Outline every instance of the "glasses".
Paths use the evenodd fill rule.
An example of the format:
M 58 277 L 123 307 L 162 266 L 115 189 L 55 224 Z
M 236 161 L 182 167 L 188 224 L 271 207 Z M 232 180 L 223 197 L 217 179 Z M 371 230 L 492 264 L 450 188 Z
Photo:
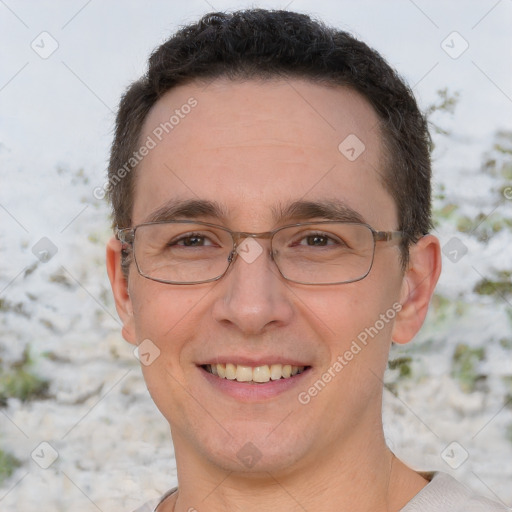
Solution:
M 308 285 L 324 285 L 350 283 L 361 280 L 368 275 L 373 265 L 376 243 L 398 241 L 404 236 L 402 231 L 376 231 L 367 224 L 330 221 L 310 222 L 287 225 L 269 232 L 258 233 L 234 232 L 225 227 L 199 221 L 177 220 L 141 224 L 132 228 L 118 229 L 115 235 L 123 244 L 130 247 L 139 274 L 154 281 L 176 285 L 207 283 L 222 278 L 239 255 L 249 264 L 264 252 L 262 247 L 255 239 L 269 239 L 269 255 L 276 265 L 283 278 L 296 283 Z

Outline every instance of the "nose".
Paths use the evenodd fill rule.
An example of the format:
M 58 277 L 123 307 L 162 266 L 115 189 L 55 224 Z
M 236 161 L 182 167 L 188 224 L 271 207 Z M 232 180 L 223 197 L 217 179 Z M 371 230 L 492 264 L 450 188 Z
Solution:
M 239 244 L 230 267 L 216 288 L 217 295 L 213 309 L 214 318 L 219 322 L 237 329 L 242 333 L 252 335 L 259 334 L 268 329 L 279 326 L 283 326 L 290 322 L 293 316 L 293 306 L 287 284 L 280 274 L 274 262 L 268 249 L 268 243 L 260 242 L 252 238 L 248 238 Z

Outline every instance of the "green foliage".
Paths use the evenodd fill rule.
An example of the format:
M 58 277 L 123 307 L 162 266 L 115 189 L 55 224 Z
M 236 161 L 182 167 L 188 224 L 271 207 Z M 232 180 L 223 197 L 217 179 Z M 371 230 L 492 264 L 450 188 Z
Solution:
M 436 318 L 440 321 L 445 320 L 448 315 L 448 310 L 451 304 L 451 300 L 443 295 L 439 293 L 434 293 L 434 294 L 431 300 L 431 306 L 436 314 Z
M 462 216 L 457 219 L 457 230 L 464 233 L 475 236 L 479 241 L 484 242 L 488 241 L 490 238 L 504 229 L 512 229 L 512 218 L 506 218 L 496 214 L 489 215 L 482 213 L 480 213 L 473 219 L 467 216 Z
M 490 150 L 486 153 L 481 167 L 483 171 L 495 177 L 497 186 L 493 188 L 495 209 L 490 205 L 487 211 L 483 211 L 472 217 L 460 214 L 458 205 L 446 202 L 445 188 L 442 184 L 437 186 L 433 194 L 433 221 L 435 227 L 451 222 L 458 231 L 475 237 L 479 242 L 486 242 L 498 233 L 504 230 L 512 230 L 512 217 L 510 208 L 497 208 L 505 203 L 509 203 L 510 191 L 512 187 L 512 131 L 497 131 L 494 136 L 494 141 Z M 456 96 L 451 101 L 447 91 L 443 90 L 440 96 L 442 101 L 428 108 L 428 112 L 432 113 L 444 109 L 451 112 L 456 103 Z
M 430 105 L 426 110 L 425 114 L 434 132 L 443 135 L 450 135 L 449 131 L 443 128 L 431 119 L 433 115 L 438 112 L 453 114 L 459 99 L 459 93 L 457 92 L 452 93 L 448 91 L 448 87 L 437 91 L 438 101 Z
M 24 370 L 16 370 L 18 371 L 8 373 L 4 375 L 0 375 L 0 399 L 14 397 L 24 401 L 37 397 L 45 397 L 48 387 L 48 382 L 29 372 Z
M 395 359 L 388 361 L 388 366 L 390 370 L 398 370 L 398 377 L 401 378 L 410 377 L 412 374 L 411 364 L 412 362 L 412 358 L 408 356 L 402 356 Z
M 435 183 L 435 188 L 433 192 L 433 196 L 434 200 L 443 201 L 445 200 L 446 196 L 445 191 L 446 193 L 446 188 L 444 184 L 440 183 Z
M 28 347 L 23 353 L 22 358 L 7 369 L 0 365 L 0 404 L 5 404 L 8 398 L 17 398 L 22 401 L 26 401 L 35 398 L 46 398 L 49 385 L 48 381 L 38 376 L 32 372 L 33 363 L 30 357 Z
M 432 311 L 434 312 L 434 321 L 439 323 L 455 317 L 456 318 L 461 317 L 466 312 L 468 305 L 464 300 L 458 299 L 451 299 L 437 292 L 432 297 L 430 306 Z
M 53 283 L 56 283 L 65 287 L 69 289 L 73 288 L 73 284 L 69 277 L 68 276 L 62 268 L 55 272 L 49 277 L 49 281 Z
M 452 203 L 448 203 L 438 210 L 437 213 L 438 218 L 444 219 L 448 219 L 452 218 L 454 213 L 457 211 L 458 207 L 457 205 Z
M 4 451 L 0 448 L 0 485 L 8 478 L 11 476 L 15 469 L 21 466 L 21 462 L 11 454 Z
M 433 104 L 428 107 L 425 113 L 427 117 L 431 116 L 435 112 L 441 111 L 442 112 L 447 112 L 453 114 L 459 99 L 459 92 L 449 93 L 448 88 L 444 88 L 437 91 L 438 98 L 438 102 Z
M 88 185 L 90 180 L 84 168 L 79 168 L 78 170 L 72 171 L 63 168 L 59 166 L 55 169 L 58 175 L 68 175 L 71 173 L 71 183 L 73 186 L 78 185 Z
M 506 180 L 512 180 L 512 131 L 500 130 L 495 133 L 494 139 L 494 143 L 490 151 L 485 154 L 483 163 L 482 164 L 482 170 L 494 176 L 500 177 Z
M 13 303 L 5 299 L 0 298 L 0 311 L 5 313 L 8 312 L 12 312 L 19 315 L 29 318 L 30 317 L 29 313 L 25 309 L 24 304 L 20 302 L 16 303 Z
M 459 343 L 456 347 L 452 359 L 452 376 L 458 380 L 460 386 L 463 391 L 469 393 L 475 390 L 477 381 L 483 377 L 478 371 L 479 363 L 485 359 L 485 349 L 481 347 L 476 348 L 472 348 L 465 344 Z
M 484 278 L 477 283 L 474 288 L 474 292 L 480 295 L 492 296 L 501 298 L 512 295 L 512 271 L 503 271 L 496 272 L 496 276 L 492 279 Z
M 512 349 L 512 338 L 501 338 L 499 341 L 500 344 L 503 348 L 508 349 Z

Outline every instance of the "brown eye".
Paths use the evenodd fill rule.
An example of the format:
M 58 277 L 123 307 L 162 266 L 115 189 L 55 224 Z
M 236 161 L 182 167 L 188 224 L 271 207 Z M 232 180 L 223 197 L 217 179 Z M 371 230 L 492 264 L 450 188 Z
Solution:
M 209 238 L 201 234 L 187 234 L 180 237 L 169 242 L 167 246 L 197 247 L 213 246 L 214 244 Z
M 323 246 L 327 245 L 329 241 L 327 237 L 319 235 L 312 235 L 305 237 L 306 243 L 306 245 L 313 246 Z

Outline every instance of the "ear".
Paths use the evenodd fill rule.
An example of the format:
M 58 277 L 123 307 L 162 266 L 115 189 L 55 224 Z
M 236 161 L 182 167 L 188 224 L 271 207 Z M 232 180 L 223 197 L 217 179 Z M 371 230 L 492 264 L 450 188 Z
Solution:
M 432 235 L 426 235 L 410 248 L 410 255 L 408 267 L 403 278 L 400 300 L 402 308 L 396 317 L 392 337 L 393 342 L 404 344 L 412 340 L 422 326 L 428 311 L 429 304 L 441 271 L 441 256 L 439 239 Z
M 121 267 L 121 253 L 122 243 L 113 236 L 107 243 L 106 252 L 106 259 L 107 271 L 113 293 L 115 299 L 116 309 L 123 324 L 122 330 L 122 334 L 125 340 L 136 345 L 136 340 L 134 324 L 133 309 L 128 289 L 128 284 Z

